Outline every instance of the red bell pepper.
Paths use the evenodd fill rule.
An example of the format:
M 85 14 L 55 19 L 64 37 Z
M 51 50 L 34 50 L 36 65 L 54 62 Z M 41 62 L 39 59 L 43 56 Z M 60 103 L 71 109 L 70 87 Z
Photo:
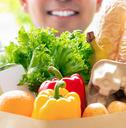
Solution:
M 79 94 L 81 102 L 81 106 L 82 114 L 86 106 L 86 99 L 85 86 L 84 82 L 82 78 L 79 74 L 73 74 L 72 76 L 68 77 L 66 77 L 62 78 L 62 76 L 60 72 L 55 68 L 52 66 L 50 66 L 49 71 L 54 73 L 56 77 L 57 78 L 51 79 L 53 80 L 48 80 L 42 83 L 38 91 L 39 92 L 46 89 L 54 89 L 55 85 L 57 81 L 58 80 L 60 79 L 66 82 L 66 89 L 70 92 L 75 92 Z

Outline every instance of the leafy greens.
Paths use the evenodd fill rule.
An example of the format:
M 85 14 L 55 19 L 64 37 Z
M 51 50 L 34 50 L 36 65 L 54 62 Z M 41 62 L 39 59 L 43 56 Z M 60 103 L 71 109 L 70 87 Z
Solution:
M 52 65 L 58 69 L 64 77 L 65 76 L 69 76 L 73 74 L 74 73 L 80 73 L 83 77 L 86 82 L 88 82 L 92 65 L 91 66 L 90 60 L 93 53 L 93 50 L 89 43 L 86 42 L 86 39 L 85 34 L 78 30 L 72 32 L 63 32 L 60 36 L 56 36 L 57 31 L 53 29 L 47 29 L 33 28 L 29 31 L 28 32 L 23 28 L 22 27 L 19 31 L 16 43 L 11 41 L 10 45 L 5 48 L 5 55 L 6 61 L 3 62 L 10 63 L 22 64 L 26 71 L 26 73 L 20 83 L 21 85 L 26 84 L 28 85 L 30 90 L 35 92 L 41 84 L 43 82 L 48 79 L 50 79 L 54 77 L 53 75 L 48 72 L 48 68 L 51 64 Z

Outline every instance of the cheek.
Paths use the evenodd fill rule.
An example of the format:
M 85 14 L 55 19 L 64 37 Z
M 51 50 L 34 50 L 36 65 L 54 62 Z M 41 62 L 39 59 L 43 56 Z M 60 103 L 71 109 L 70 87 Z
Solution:
M 84 21 L 90 22 L 91 21 L 93 17 L 96 12 L 97 9 L 96 4 L 97 6 L 96 1 L 97 0 L 88 0 L 89 1 L 85 3 L 87 4 L 83 3 L 82 6 L 83 4 L 82 9 L 81 13 L 82 11 L 82 17 L 86 20 Z M 83 0 L 86 1 L 87 1 L 87 0 Z
M 96 5 L 97 7 L 97 0 L 82 0 L 81 7 L 83 11 L 84 12 L 89 13 L 87 12 L 92 13 L 96 12 L 96 7 L 97 9 Z
M 28 11 L 31 17 L 31 18 L 35 24 L 36 25 L 40 22 L 41 24 L 42 21 L 41 20 L 44 16 L 44 12 L 43 14 L 44 10 L 43 12 L 45 2 L 44 1 L 46 0 L 27 0 L 29 1 L 28 4 Z
M 40 14 L 43 9 L 45 5 L 45 1 L 44 3 L 45 0 L 28 0 L 28 10 L 30 14 L 33 13 L 33 14 L 36 13 L 38 14 L 39 12 Z

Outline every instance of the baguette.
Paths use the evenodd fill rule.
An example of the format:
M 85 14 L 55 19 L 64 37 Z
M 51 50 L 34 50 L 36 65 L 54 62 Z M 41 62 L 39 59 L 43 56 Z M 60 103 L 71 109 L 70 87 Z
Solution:
M 126 62 L 126 0 L 115 0 L 106 11 L 104 16 L 103 16 L 102 20 L 100 24 L 100 28 L 98 34 L 96 38 L 96 40 L 100 47 L 101 47 L 106 50 L 107 53 L 109 57 L 108 59 L 124 62 Z

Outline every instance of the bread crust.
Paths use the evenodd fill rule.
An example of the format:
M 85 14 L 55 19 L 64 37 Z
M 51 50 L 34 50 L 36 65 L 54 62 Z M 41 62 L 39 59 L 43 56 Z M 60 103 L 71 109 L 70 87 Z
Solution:
M 106 11 L 105 14 L 102 19 L 100 26 L 99 32 L 96 39 L 98 44 L 103 48 L 106 49 L 107 55 L 108 53 L 109 59 L 110 59 L 123 62 L 126 62 L 126 0 L 116 0 L 113 4 L 112 3 Z

